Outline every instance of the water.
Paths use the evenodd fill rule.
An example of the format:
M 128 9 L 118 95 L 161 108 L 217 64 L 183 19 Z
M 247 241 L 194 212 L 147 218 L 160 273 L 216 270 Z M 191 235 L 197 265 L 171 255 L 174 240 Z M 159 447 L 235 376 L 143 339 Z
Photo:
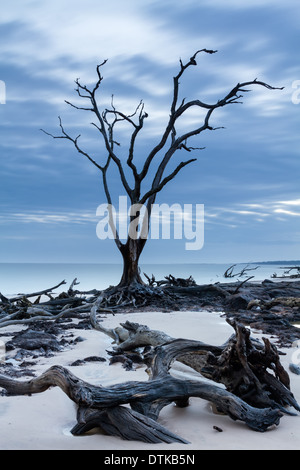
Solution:
M 4 295 L 16 295 L 20 293 L 29 293 L 53 287 L 63 280 L 67 283 L 55 291 L 57 293 L 67 289 L 75 278 L 81 283 L 76 288 L 83 291 L 93 289 L 104 289 L 112 285 L 116 285 L 120 280 L 122 272 L 122 266 L 118 264 L 61 264 L 51 263 L 47 264 L 37 263 L 0 263 L 0 292 Z M 151 276 L 153 273 L 157 281 L 162 279 L 166 276 L 171 274 L 177 277 L 187 278 L 191 275 L 198 284 L 232 281 L 238 279 L 243 280 L 245 277 L 230 278 L 226 279 L 223 275 L 229 264 L 146 264 L 141 266 L 141 272 Z M 259 266 L 259 268 L 246 274 L 255 276 L 253 280 L 259 281 L 270 278 L 275 271 L 279 276 L 284 272 L 281 268 L 284 264 L 258 264 L 248 266 L 251 267 Z M 246 265 L 242 264 L 238 264 L 234 269 L 234 273 L 238 273 Z M 292 261 L 287 265 L 294 265 Z

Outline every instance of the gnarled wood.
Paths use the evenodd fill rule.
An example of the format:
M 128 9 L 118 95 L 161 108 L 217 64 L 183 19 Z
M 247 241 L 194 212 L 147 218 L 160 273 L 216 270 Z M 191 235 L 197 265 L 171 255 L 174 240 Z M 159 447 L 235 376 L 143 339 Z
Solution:
M 140 440 L 151 443 L 171 443 L 175 442 L 183 444 L 188 442 L 165 428 L 154 420 L 139 413 L 131 409 L 121 406 L 98 409 L 83 406 L 79 406 L 77 416 L 78 423 L 72 428 L 71 433 L 74 435 L 81 435 L 94 428 L 99 427 L 105 432 L 110 435 L 117 436 L 129 440 Z
M 278 425 L 284 409 L 283 405 L 291 405 L 300 412 L 300 408 L 289 389 L 288 376 L 280 364 L 276 350 L 267 341 L 264 348 L 256 348 L 251 342 L 249 336 L 243 327 L 235 325 L 236 337 L 231 338 L 224 347 L 211 346 L 201 342 L 182 339 L 172 340 L 156 346 L 145 355 L 149 376 L 149 381 L 132 381 L 105 387 L 92 385 L 78 378 L 65 368 L 60 366 L 53 366 L 39 377 L 22 382 L 0 375 L 0 387 L 4 388 L 9 395 L 23 395 L 42 392 L 52 386 L 59 386 L 78 406 L 77 425 L 72 428 L 73 435 L 81 434 L 94 427 L 100 426 L 106 433 L 128 439 L 137 439 L 147 442 L 187 442 L 156 423 L 161 409 L 174 401 L 181 406 L 186 406 L 189 397 L 197 397 L 210 401 L 220 410 L 231 418 L 245 422 L 251 429 L 264 432 L 273 424 Z M 174 360 L 193 354 L 197 355 L 207 353 L 208 368 L 201 366 L 202 372 L 231 387 L 235 384 L 235 393 L 210 383 L 187 379 L 183 380 L 173 377 L 170 373 L 170 368 Z M 244 394 L 246 384 L 256 389 L 255 403 L 259 406 L 253 406 L 237 394 L 250 396 L 250 402 L 253 396 L 248 390 Z M 140 325 L 125 322 L 126 330 L 140 331 L 149 338 L 149 329 L 139 328 Z M 276 376 L 266 373 L 266 368 L 270 366 L 271 359 Z M 129 404 L 132 409 L 123 408 L 123 404 Z M 154 332 L 156 341 L 161 332 Z M 169 337 L 162 335 L 163 340 Z M 234 370 L 238 371 L 237 377 Z
M 146 423 L 144 416 L 156 420 L 162 407 L 183 397 L 190 396 L 199 397 L 213 402 L 225 413 L 229 415 L 232 419 L 244 421 L 252 429 L 258 431 L 264 431 L 271 425 L 278 424 L 282 413 L 277 409 L 257 409 L 250 406 L 234 395 L 217 386 L 190 380 L 181 381 L 167 374 L 147 382 L 128 382 L 108 387 L 94 386 L 83 381 L 61 366 L 53 366 L 39 377 L 22 382 L 2 376 L 0 376 L 0 386 L 5 389 L 9 395 L 29 395 L 42 392 L 53 386 L 58 386 L 78 405 L 96 409 L 107 413 L 107 408 L 114 408 L 114 428 L 118 428 L 118 434 L 127 439 L 134 439 L 147 440 L 149 436 L 137 435 L 136 430 L 130 430 L 122 418 L 118 420 L 117 416 L 119 412 L 123 414 L 123 408 L 115 408 L 123 404 L 129 403 L 135 412 L 133 416 L 142 422 Z M 82 413 L 80 417 L 79 427 L 72 428 L 75 434 L 91 428 L 91 425 L 100 425 L 104 415 L 100 413 L 95 422 L 95 415 L 86 416 L 85 428 L 82 422 Z M 110 429 L 108 425 L 105 429 L 110 434 Z M 172 435 L 167 431 L 163 431 L 167 436 Z M 116 435 L 116 429 L 112 435 Z M 162 438 L 159 442 L 165 442 Z
M 240 397 L 252 406 L 263 408 L 268 407 L 279 408 L 289 405 L 300 411 L 299 407 L 290 389 L 290 383 L 288 374 L 281 364 L 277 348 L 263 337 L 264 344 L 250 339 L 250 330 L 234 321 L 227 320 L 235 330 L 235 334 L 223 345 L 217 346 L 191 340 L 175 339 L 160 331 L 152 330 L 146 326 L 131 322 L 122 323 L 115 330 L 115 336 L 120 335 L 117 340 L 118 346 L 115 352 L 124 352 L 144 346 L 157 346 L 161 344 L 161 348 L 167 347 L 165 354 L 161 356 L 158 349 L 151 350 L 144 356 L 146 363 L 150 366 L 151 374 L 155 377 L 165 373 L 166 367 L 162 361 L 166 361 L 170 364 L 172 360 L 177 360 L 192 368 L 207 378 L 225 385 L 227 390 Z M 113 330 L 110 330 L 110 336 L 114 337 Z M 156 362 L 152 363 L 154 357 Z

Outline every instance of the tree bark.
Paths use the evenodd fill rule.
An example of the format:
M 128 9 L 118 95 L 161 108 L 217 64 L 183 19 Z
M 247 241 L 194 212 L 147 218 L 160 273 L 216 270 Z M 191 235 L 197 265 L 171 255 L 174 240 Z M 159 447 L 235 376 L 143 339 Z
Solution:
M 140 239 L 135 240 L 135 239 L 128 237 L 126 244 L 121 246 L 120 250 L 123 258 L 123 273 L 118 287 L 127 287 L 137 285 L 145 285 L 140 275 L 139 264 L 139 260 L 144 244 L 142 244 Z
M 59 366 L 53 366 L 37 378 L 22 382 L 0 375 L 0 386 L 6 389 L 8 395 L 29 395 L 33 393 L 40 393 L 53 386 L 58 386 L 79 406 L 78 423 L 71 432 L 76 435 L 81 434 L 94 427 L 103 427 L 107 434 L 118 435 L 125 439 L 136 439 L 148 442 L 186 442 L 185 440 L 173 434 L 156 422 L 161 409 L 172 402 L 190 396 L 199 397 L 210 401 L 234 420 L 241 420 L 253 430 L 263 432 L 270 426 L 274 424 L 278 425 L 282 414 L 279 409 L 258 409 L 250 406 L 238 397 L 217 386 L 192 380 L 183 381 L 170 376 L 166 371 L 147 382 L 127 382 L 108 387 L 96 386 L 85 382 L 63 367 Z M 123 415 L 125 411 L 121 405 L 128 403 L 132 406 L 128 411 L 131 423 L 125 420 Z M 161 431 L 167 436 L 167 441 L 162 435 L 151 437 L 149 433 L 149 428 Z M 142 432 L 137 432 L 136 423 L 143 426 Z M 82 408 L 89 408 L 89 414 L 82 413 Z M 113 430 L 111 424 L 111 412 L 113 416 Z M 167 352 L 160 350 L 163 355 Z M 169 364 L 164 364 L 167 369 Z M 160 356 L 160 362 L 164 358 Z M 130 428 L 127 424 L 133 424 Z
M 176 360 L 192 368 L 205 377 L 225 385 L 227 390 L 239 397 L 252 406 L 260 408 L 283 408 L 290 405 L 300 412 L 300 408 L 290 389 L 290 383 L 288 374 L 281 364 L 277 348 L 267 339 L 263 337 L 263 343 L 251 339 L 250 330 L 237 322 L 226 320 L 235 329 L 235 333 L 224 345 L 216 346 L 197 341 L 178 339 L 173 338 L 160 331 L 152 330 L 146 326 L 127 321 L 113 330 L 108 330 L 98 325 L 95 316 L 91 315 L 92 325 L 115 340 L 117 344 L 116 353 L 120 353 L 126 356 L 126 352 L 131 351 L 140 347 L 151 346 L 155 348 L 144 353 L 144 362 L 149 366 L 154 376 L 166 370 L 165 364 L 160 362 L 159 346 L 167 348 L 168 354 L 174 354 Z M 163 359 L 171 362 L 170 357 L 164 352 Z

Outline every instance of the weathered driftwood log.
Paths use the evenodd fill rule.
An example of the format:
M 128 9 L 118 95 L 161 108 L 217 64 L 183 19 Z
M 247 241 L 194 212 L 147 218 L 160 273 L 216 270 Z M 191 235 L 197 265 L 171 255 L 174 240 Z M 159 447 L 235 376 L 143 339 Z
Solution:
M 266 431 L 268 427 L 274 424 L 278 425 L 282 412 L 277 409 L 259 409 L 252 407 L 239 398 L 218 386 L 191 380 L 182 380 L 172 377 L 168 372 L 170 364 L 183 349 L 188 353 L 196 347 L 178 342 L 175 349 L 173 342 L 168 345 L 158 346 L 156 356 L 152 362 L 152 375 L 151 380 L 144 382 L 127 382 L 107 387 L 95 386 L 85 382 L 74 375 L 68 370 L 60 366 L 53 366 L 39 377 L 22 382 L 0 375 L 0 387 L 4 388 L 9 395 L 29 395 L 42 392 L 53 386 L 58 386 L 79 406 L 78 417 L 78 424 L 71 430 L 75 434 L 80 434 L 94 427 L 99 426 L 109 434 L 117 435 L 125 439 L 137 439 L 147 442 L 187 442 L 156 423 L 160 410 L 169 403 L 189 396 L 200 397 L 214 403 L 221 410 L 233 419 L 243 421 L 252 429 L 258 431 Z M 132 409 L 126 410 L 120 405 L 129 403 Z
M 26 299 L 33 297 L 38 297 L 42 295 L 50 295 L 52 291 L 56 289 L 62 285 L 66 284 L 66 282 L 64 279 L 63 281 L 56 285 L 56 286 L 42 290 L 42 291 L 35 292 L 27 294 L 19 294 L 18 296 L 8 299 L 4 298 L 8 303 L 12 303 Z M 3 296 L 1 294 L 1 301 Z
M 281 364 L 278 349 L 267 339 L 263 338 L 263 343 L 250 338 L 250 330 L 244 326 L 231 320 L 227 320 L 235 330 L 235 334 L 224 344 L 220 346 L 216 346 L 197 341 L 185 340 L 190 347 L 194 347 L 193 351 L 187 352 L 182 351 L 177 355 L 176 359 L 215 382 L 224 384 L 227 390 L 235 394 L 251 405 L 257 407 L 283 407 L 289 405 L 300 411 L 299 407 L 290 389 L 289 376 Z M 176 339 L 171 337 L 160 331 L 150 329 L 146 326 L 127 321 L 114 329 L 106 329 L 100 326 L 93 310 L 91 314 L 92 325 L 115 340 L 118 345 L 116 349 L 116 354 L 125 353 L 134 349 L 146 346 L 155 346 L 172 343 L 176 345 Z M 144 359 L 149 362 L 151 354 L 149 351 Z
M 224 298 L 228 297 L 228 292 L 221 285 L 215 284 L 206 284 L 202 285 L 198 285 L 182 286 L 171 285 L 166 288 L 165 291 L 171 294 L 187 295 L 198 298 L 207 297 L 211 296 L 215 298 L 217 297 Z
M 159 331 L 150 330 L 147 326 L 127 321 L 124 323 L 120 323 L 120 326 L 112 329 L 103 327 L 97 320 L 96 313 L 97 315 L 97 305 L 95 305 L 91 308 L 90 317 L 91 323 L 94 328 L 112 338 L 117 345 L 119 350 L 128 350 L 147 345 L 155 346 L 164 343 L 173 339 L 168 335 L 163 332 Z
M 263 338 L 264 345 L 254 344 L 250 337 L 250 330 L 242 325 L 234 322 L 230 322 L 236 331 L 236 335 L 229 341 L 227 346 L 220 355 L 208 355 L 207 360 L 207 364 L 202 369 L 202 374 L 216 382 L 224 383 L 226 389 L 239 396 L 252 405 L 258 407 L 277 407 L 292 406 L 299 411 L 299 406 L 290 390 L 290 382 L 289 375 L 282 366 L 276 346 L 272 344 L 268 339 Z
M 31 304 L 30 302 L 25 306 L 13 306 L 13 309 L 7 314 L 0 317 L 0 328 L 3 327 L 20 324 L 23 325 L 38 321 L 45 321 L 49 320 L 56 321 L 62 318 L 79 317 L 83 314 L 88 315 L 90 312 L 92 306 L 96 305 L 96 310 L 99 312 L 113 313 L 111 309 L 99 307 L 98 300 L 75 299 L 68 297 L 66 298 L 57 298 L 53 300 L 41 303 L 35 303 Z M 16 298 L 13 302 L 23 301 L 23 298 Z M 49 288 L 48 290 L 42 292 L 49 292 Z M 29 297 L 33 295 L 35 294 L 29 294 Z M 27 302 L 27 296 L 25 299 Z
M 100 427 L 106 434 L 119 437 L 126 440 L 137 440 L 152 443 L 172 443 L 176 442 L 185 444 L 189 442 L 178 436 L 162 426 L 156 421 L 142 414 L 123 406 L 110 407 L 98 409 L 81 405 L 78 407 L 77 418 L 78 423 L 73 427 L 71 431 L 73 435 L 81 435 L 96 427 Z
M 196 283 L 192 276 L 189 276 L 189 278 L 177 278 L 170 274 L 167 276 L 162 280 L 156 280 L 154 275 L 152 274 L 151 278 L 145 273 L 144 273 L 149 285 L 152 286 L 178 286 L 185 287 L 192 286 L 196 285 Z

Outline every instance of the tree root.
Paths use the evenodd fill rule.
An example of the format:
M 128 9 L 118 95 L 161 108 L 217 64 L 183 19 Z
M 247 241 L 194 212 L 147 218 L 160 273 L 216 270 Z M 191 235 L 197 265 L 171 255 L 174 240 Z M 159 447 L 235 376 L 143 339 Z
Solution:
M 99 325 L 98 330 L 113 338 L 117 346 L 114 350 L 116 354 L 122 353 L 126 355 L 128 351 L 136 350 L 141 347 L 152 346 L 151 350 L 143 351 L 145 363 L 149 366 L 156 351 L 153 347 L 169 344 L 169 354 L 172 350 L 170 344 L 182 343 L 182 353 L 176 356 L 176 360 L 192 368 L 207 378 L 225 385 L 227 390 L 238 396 L 252 406 L 262 408 L 267 407 L 280 408 L 291 406 L 300 411 L 299 406 L 290 390 L 290 383 L 289 376 L 281 364 L 277 348 L 267 339 L 263 337 L 263 343 L 251 339 L 249 329 L 238 323 L 231 320 L 226 321 L 234 328 L 235 333 L 224 345 L 216 346 L 197 341 L 176 339 L 169 336 L 163 332 L 149 329 L 147 326 L 127 321 L 114 329 L 105 329 Z M 91 312 L 92 325 L 97 327 L 97 321 Z M 186 343 L 191 351 L 184 351 Z M 158 359 L 156 355 L 156 364 Z

